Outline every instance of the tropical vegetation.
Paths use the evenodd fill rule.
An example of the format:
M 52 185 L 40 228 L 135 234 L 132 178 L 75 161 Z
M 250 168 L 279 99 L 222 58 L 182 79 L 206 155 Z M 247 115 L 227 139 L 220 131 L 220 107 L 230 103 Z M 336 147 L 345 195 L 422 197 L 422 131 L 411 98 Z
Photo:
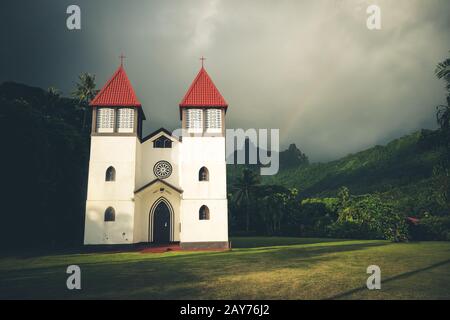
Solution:
M 403 241 L 410 239 L 450 240 L 450 159 L 450 58 L 437 65 L 435 72 L 437 77 L 445 82 L 447 105 L 436 106 L 437 130 L 421 130 L 395 140 L 384 146 L 378 146 L 325 163 L 310 163 L 308 157 L 293 144 L 280 154 L 280 172 L 274 176 L 258 176 L 259 165 L 228 165 L 229 223 L 231 235 L 254 235 L 380 239 Z M 94 75 L 84 73 L 79 77 L 70 99 L 53 87 L 45 90 L 11 82 L 0 84 L 0 129 L 3 151 L 0 163 L 4 169 L 2 179 L 4 187 L 2 193 L 4 201 L 1 216 L 3 229 L 0 235 L 0 244 L 5 250 L 17 247 L 63 247 L 81 245 L 83 236 L 89 149 L 89 129 L 92 118 L 87 105 L 97 92 Z

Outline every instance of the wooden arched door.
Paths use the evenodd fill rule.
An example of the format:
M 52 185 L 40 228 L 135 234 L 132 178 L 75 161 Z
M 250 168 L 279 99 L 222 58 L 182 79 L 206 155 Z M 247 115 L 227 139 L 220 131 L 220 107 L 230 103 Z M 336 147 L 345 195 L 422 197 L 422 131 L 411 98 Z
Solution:
M 163 200 L 157 206 L 154 211 L 153 220 L 153 242 L 161 244 L 170 242 L 170 236 L 171 224 L 170 211 L 167 205 Z

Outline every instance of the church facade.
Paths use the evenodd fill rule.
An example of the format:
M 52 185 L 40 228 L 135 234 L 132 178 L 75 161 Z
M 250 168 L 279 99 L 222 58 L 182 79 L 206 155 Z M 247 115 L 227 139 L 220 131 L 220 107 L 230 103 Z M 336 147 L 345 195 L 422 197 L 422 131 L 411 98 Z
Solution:
M 142 122 L 146 119 L 145 114 L 122 64 L 90 103 L 93 114 L 87 197 L 86 206 L 84 243 L 88 245 L 101 244 L 127 244 L 147 242 L 156 244 L 179 243 L 182 248 L 229 248 L 225 147 L 225 116 L 228 106 L 203 66 L 195 78 L 178 107 L 181 123 L 179 134 L 175 135 L 163 128 L 143 137 L 142 132 Z

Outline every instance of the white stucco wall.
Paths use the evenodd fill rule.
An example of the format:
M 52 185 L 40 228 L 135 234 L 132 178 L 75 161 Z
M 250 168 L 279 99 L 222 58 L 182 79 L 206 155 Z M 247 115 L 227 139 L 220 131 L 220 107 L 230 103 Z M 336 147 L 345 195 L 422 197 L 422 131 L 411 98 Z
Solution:
M 180 241 L 180 205 L 181 195 L 175 190 L 174 190 L 160 182 L 158 182 L 136 194 L 135 200 L 136 204 L 136 208 L 134 230 L 134 242 L 148 242 L 151 240 L 151 233 L 152 223 L 149 222 L 152 217 L 152 213 L 151 210 L 155 203 L 162 198 L 170 204 L 170 208 L 173 212 L 171 223 L 173 230 L 171 237 L 171 241 Z M 161 189 L 165 189 L 162 192 Z
M 163 160 L 168 161 L 172 166 L 172 175 L 164 180 L 173 185 L 179 186 L 179 170 L 178 166 L 179 152 L 179 142 L 171 137 L 166 135 L 165 136 L 172 139 L 172 148 L 153 148 L 153 141 L 165 133 L 161 133 L 144 142 L 140 146 L 140 160 L 139 167 L 140 173 L 137 179 L 137 189 L 157 178 L 153 172 L 153 168 L 156 162 Z
M 151 208 L 158 199 L 162 197 L 169 202 L 173 211 L 173 224 L 172 241 L 191 242 L 228 242 L 228 217 L 226 184 L 225 137 L 184 137 L 182 142 L 172 138 L 172 148 L 153 148 L 153 140 L 159 137 L 162 133 L 142 143 L 134 136 L 91 136 L 91 156 L 89 166 L 88 193 L 86 209 L 85 244 L 118 244 L 144 242 L 149 241 L 149 230 L 151 215 Z M 137 193 L 134 192 L 157 178 L 152 171 L 155 163 L 161 160 L 165 160 L 171 163 L 173 172 L 170 177 L 164 180 L 168 183 L 183 190 L 181 194 L 176 190 L 160 182 L 151 185 Z M 110 206 L 115 209 L 116 217 L 114 222 L 104 222 L 104 211 Z M 114 182 L 105 182 L 105 172 L 110 165 L 116 169 L 116 178 Z M 199 220 L 199 210 L 203 204 L 209 208 L 210 220 Z M 204 166 L 209 170 L 209 181 L 198 181 L 199 169 Z
M 207 242 L 228 241 L 228 216 L 226 186 L 225 137 L 183 137 L 180 149 L 180 184 L 183 191 L 181 206 L 181 242 Z M 202 205 L 206 205 L 209 209 L 210 215 L 210 220 L 199 220 L 199 210 Z M 199 181 L 199 169 L 205 166 L 209 172 L 209 181 Z
M 215 200 L 202 199 L 200 200 L 182 200 L 181 205 L 181 227 L 180 242 L 219 242 L 228 241 L 228 227 L 227 204 L 227 199 Z M 199 220 L 199 210 L 202 205 L 206 205 L 209 209 L 210 216 L 210 220 Z
M 183 137 L 183 141 L 180 147 L 180 183 L 181 187 L 184 191 L 183 195 L 183 199 L 226 199 L 226 174 L 225 151 L 225 137 Z M 209 172 L 209 181 L 198 181 L 198 177 L 199 171 L 203 166 L 207 168 Z
M 134 201 L 117 201 L 113 200 L 103 201 L 96 201 L 88 200 L 86 206 L 85 237 L 84 244 L 126 244 L 133 243 L 134 209 Z M 115 221 L 104 222 L 104 216 L 105 210 L 109 207 L 113 207 L 115 211 Z
M 84 244 L 98 244 L 129 243 L 133 242 L 134 199 L 136 156 L 136 149 L 139 142 L 137 138 L 133 136 L 91 136 L 91 150 L 89 168 L 85 224 L 85 233 Z M 104 222 L 104 212 L 109 206 L 113 207 L 116 213 L 116 220 L 111 222 Z M 115 181 L 105 181 L 105 174 L 108 167 L 114 166 L 116 173 Z

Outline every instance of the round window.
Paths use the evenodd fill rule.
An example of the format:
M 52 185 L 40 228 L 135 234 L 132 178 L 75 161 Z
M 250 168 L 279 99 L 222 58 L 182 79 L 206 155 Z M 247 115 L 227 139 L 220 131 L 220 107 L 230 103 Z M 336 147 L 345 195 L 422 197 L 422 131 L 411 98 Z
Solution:
M 170 163 L 166 161 L 158 161 L 154 166 L 153 171 L 156 177 L 163 179 L 167 178 L 171 175 L 172 171 L 172 167 Z

